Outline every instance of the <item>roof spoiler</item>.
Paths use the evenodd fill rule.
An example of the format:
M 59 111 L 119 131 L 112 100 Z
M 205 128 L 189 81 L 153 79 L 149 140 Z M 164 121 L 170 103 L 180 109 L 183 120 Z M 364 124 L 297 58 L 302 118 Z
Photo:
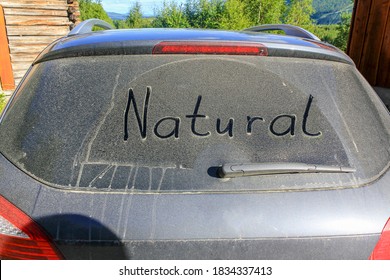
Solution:
M 69 37 L 70 36 L 78 35 L 88 33 L 92 31 L 93 27 L 99 27 L 107 30 L 108 29 L 115 29 L 110 24 L 102 20 L 98 19 L 89 19 L 87 20 L 86 20 L 77 25 L 71 32 L 69 32 L 67 36 Z
M 243 30 L 242 31 L 260 32 L 265 31 L 270 31 L 279 30 L 284 31 L 286 35 L 319 41 L 321 41 L 319 38 L 310 32 L 300 27 L 292 25 L 286 24 L 267 24 L 263 25 L 251 27 Z

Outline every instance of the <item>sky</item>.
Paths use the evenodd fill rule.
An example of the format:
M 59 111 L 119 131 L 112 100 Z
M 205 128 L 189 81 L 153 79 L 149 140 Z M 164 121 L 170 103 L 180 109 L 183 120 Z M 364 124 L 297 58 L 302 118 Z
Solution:
M 150 16 L 154 15 L 154 10 L 156 9 L 160 9 L 162 6 L 164 0 L 154 0 L 156 1 L 150 0 L 102 0 L 102 5 L 105 11 L 108 12 L 114 12 L 122 14 L 128 14 L 128 13 L 130 9 L 135 3 L 135 2 L 139 2 L 141 4 L 142 12 L 145 16 Z M 184 0 L 173 0 L 173 2 L 179 3 L 183 3 L 186 1 Z M 166 2 L 172 2 L 170 1 L 165 1 Z

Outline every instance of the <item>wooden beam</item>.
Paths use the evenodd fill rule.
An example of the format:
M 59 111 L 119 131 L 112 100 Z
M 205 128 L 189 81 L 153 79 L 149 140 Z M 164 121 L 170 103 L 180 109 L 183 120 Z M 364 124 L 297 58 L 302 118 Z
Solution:
M 15 84 L 16 86 L 19 85 L 19 84 L 22 79 L 23 78 L 16 78 L 15 76 Z
M 18 72 L 18 71 L 22 72 L 26 72 L 31 65 L 33 61 L 29 62 L 13 62 L 13 68 L 14 72 Z
M 37 55 L 46 48 L 47 45 L 45 44 L 41 44 L 43 45 L 35 45 L 27 46 L 29 45 L 17 46 L 10 46 L 10 53 L 14 55 L 15 54 L 26 54 L 30 55 L 35 54 Z
M 37 35 L 42 36 L 42 35 L 46 36 L 50 36 L 53 35 L 61 37 L 62 36 L 66 36 L 70 31 L 68 26 L 7 26 L 7 32 L 9 36 L 26 36 L 30 35 L 32 36 Z
M 22 70 L 16 71 L 14 72 L 15 78 L 15 79 L 19 79 L 23 78 L 23 77 L 27 71 L 29 69 L 24 69 L 26 70 Z
M 10 53 L 13 54 L 38 54 L 45 49 L 48 45 L 49 44 L 38 44 L 30 45 L 14 43 L 10 43 L 9 47 L 10 49 Z
M 64 1 L 55 1 L 51 0 L 45 1 L 22 1 L 24 2 L 12 0 L 1 0 L 1 5 L 5 8 L 17 8 L 38 9 L 42 9 L 42 6 L 44 9 L 57 10 L 66 10 L 69 5 Z
M 67 10 L 52 10 L 40 8 L 40 9 L 13 8 L 4 8 L 4 13 L 6 16 L 11 15 L 32 16 L 53 16 L 64 17 L 68 17 L 68 13 Z
M 358 2 L 360 0 L 354 0 L 354 4 L 352 12 L 352 16 L 350 25 L 350 29 L 348 39 L 347 45 L 346 54 L 350 56 L 351 46 L 351 41 L 353 37 L 353 32 L 355 24 L 356 19 L 356 15 Z
M 3 90 L 13 90 L 15 87 L 15 83 L 12 68 L 10 57 L 8 42 L 6 30 L 5 25 L 5 20 L 4 15 L 3 8 L 0 4 L 0 74 L 1 86 Z
M 375 86 L 377 81 L 378 68 L 380 60 L 380 56 L 383 43 L 383 40 L 385 36 L 386 23 L 388 18 L 389 12 L 389 0 L 373 0 L 371 7 L 369 20 L 368 21 L 366 32 L 362 57 L 360 62 L 359 69 L 363 75 L 368 81 L 371 85 Z
M 42 16 L 38 18 L 33 16 L 21 16 L 9 15 L 6 20 L 7 26 L 11 25 L 20 26 L 34 26 L 38 25 L 51 26 L 69 26 L 71 23 L 67 17 L 63 18 L 64 17 L 44 17 Z
M 372 0 L 359 0 L 355 3 L 356 11 L 354 17 L 354 21 L 351 26 L 349 46 L 348 54 L 356 64 L 357 68 L 359 68 L 365 40 L 367 27 L 369 18 L 369 12 L 371 9 Z
M 65 0 L 2 0 L 2 4 L 3 6 L 6 4 L 11 4 L 16 2 L 22 4 L 29 4 L 40 5 L 51 4 L 55 4 L 62 3 L 67 4 L 67 1 Z
M 34 54 L 25 55 L 11 54 L 11 59 L 12 63 L 27 62 L 28 62 L 32 63 L 35 59 L 38 56 Z
M 381 49 L 379 65 L 378 69 L 377 86 L 383 87 L 390 88 L 390 4 L 389 2 L 388 9 L 388 15 L 386 24 L 385 33 L 382 45 L 382 49 Z
M 59 38 L 58 36 L 8 36 L 9 44 L 10 45 L 34 45 L 41 44 L 39 45 L 45 44 L 47 45 L 51 43 Z
M 18 8 L 37 9 L 42 9 L 43 5 L 47 10 L 67 10 L 68 6 L 65 2 L 63 3 L 54 3 L 56 4 L 48 3 L 46 4 L 41 1 L 41 3 L 40 4 L 26 3 L 28 4 L 18 2 L 16 3 L 8 1 L 4 1 L 6 2 L 2 2 L 3 7 L 6 8 Z

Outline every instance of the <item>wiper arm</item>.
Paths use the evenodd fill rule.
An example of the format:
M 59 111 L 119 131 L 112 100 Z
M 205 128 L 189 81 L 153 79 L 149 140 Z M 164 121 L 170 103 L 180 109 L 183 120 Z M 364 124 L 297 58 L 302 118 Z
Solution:
M 350 167 L 319 165 L 300 163 L 238 163 L 234 164 L 225 164 L 218 169 L 218 173 L 219 177 L 224 178 L 231 178 L 247 176 L 278 174 L 308 173 L 352 173 L 356 171 L 356 169 Z

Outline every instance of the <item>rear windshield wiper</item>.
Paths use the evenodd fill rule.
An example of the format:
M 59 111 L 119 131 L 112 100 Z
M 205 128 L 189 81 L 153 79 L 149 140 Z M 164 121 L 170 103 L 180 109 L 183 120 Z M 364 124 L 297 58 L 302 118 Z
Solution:
M 356 169 L 349 167 L 336 166 L 322 165 L 308 164 L 302 163 L 235 163 L 233 164 L 225 164 L 218 168 L 218 174 L 220 178 L 231 178 L 247 176 L 278 174 L 310 173 L 352 173 L 356 171 Z

